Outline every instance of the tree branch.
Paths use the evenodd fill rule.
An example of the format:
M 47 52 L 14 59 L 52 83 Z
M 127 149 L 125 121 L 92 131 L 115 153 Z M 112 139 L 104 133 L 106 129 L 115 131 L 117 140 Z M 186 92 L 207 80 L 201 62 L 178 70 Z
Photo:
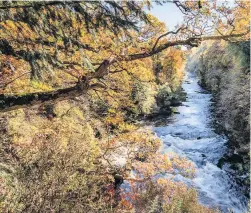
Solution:
M 53 101 L 53 103 L 63 100 L 67 99 L 70 97 L 75 97 L 79 96 L 83 94 L 83 91 L 79 89 L 78 85 L 75 86 L 50 92 L 43 92 L 33 93 L 22 95 L 11 95 L 9 96 L 4 94 L 0 95 L 0 111 L 4 112 L 21 108 L 26 108 L 24 107 L 32 106 L 44 103 L 49 103 Z
M 2 84 L 2 86 L 0 83 L 0 88 L 4 88 L 8 85 L 10 84 L 16 80 L 27 74 L 28 74 L 32 73 L 29 71 L 27 72 L 25 72 L 20 75 L 17 77 L 7 82 Z
M 187 28 L 179 27 L 181 28 L 177 29 L 177 31 L 170 31 L 160 36 L 159 36 L 154 45 L 152 49 L 153 52 L 158 43 L 160 39 L 170 34 L 176 34 L 180 31 L 184 29 L 185 29 Z
M 89 73 L 85 76 L 80 79 L 76 86 L 71 87 L 48 92 L 33 93 L 20 96 L 18 95 L 0 95 L 0 111 L 7 111 L 33 105 L 37 105 L 43 103 L 52 102 L 50 101 L 56 102 L 62 100 L 79 96 L 86 92 L 90 89 L 98 87 L 98 86 L 102 88 L 105 87 L 95 83 L 93 86 L 89 85 L 91 80 L 97 78 L 101 78 L 109 74 L 109 66 L 117 62 L 127 61 L 131 61 L 145 58 L 149 57 L 166 49 L 170 47 L 180 45 L 184 45 L 197 46 L 200 42 L 208 40 L 213 40 L 226 39 L 230 38 L 243 36 L 248 33 L 243 33 L 241 34 L 236 34 L 220 36 L 191 37 L 185 40 L 170 41 L 155 48 L 149 52 L 140 53 L 118 58 L 112 57 L 103 61 L 97 69 L 93 72 Z
M 35 5 L 34 3 L 26 4 L 20 4 L 12 5 L 0 6 L 0 9 L 3 10 L 10 9 L 25 8 L 31 8 L 35 6 L 39 7 L 46 6 L 61 5 L 65 4 L 64 2 L 56 1 L 53 1 L 49 2 L 35 2 Z
M 195 37 L 191 37 L 187 39 L 183 40 L 171 41 L 165 43 L 156 48 L 155 48 L 148 52 L 146 52 L 135 54 L 130 55 L 119 60 L 122 61 L 131 61 L 135 60 L 149 57 L 162 51 L 170 47 L 181 45 L 198 46 L 199 43 L 203 41 L 210 40 L 218 40 L 223 39 L 225 40 L 230 38 L 239 37 L 246 35 L 250 32 L 246 32 L 246 33 L 237 34 L 225 35 L 213 36 Z

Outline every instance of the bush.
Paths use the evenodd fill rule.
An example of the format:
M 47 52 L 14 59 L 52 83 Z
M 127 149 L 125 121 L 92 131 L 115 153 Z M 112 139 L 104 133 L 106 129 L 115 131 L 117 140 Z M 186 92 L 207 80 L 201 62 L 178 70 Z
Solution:
M 163 110 L 163 109 L 168 108 L 170 107 L 171 103 L 172 91 L 167 82 L 166 84 L 159 86 L 158 92 L 156 97 L 157 105 L 159 108 Z
M 138 109 L 138 114 L 141 114 L 146 115 L 151 114 L 156 106 L 155 96 L 156 94 L 156 86 L 150 83 L 135 82 L 132 92 L 132 99 L 137 107 Z

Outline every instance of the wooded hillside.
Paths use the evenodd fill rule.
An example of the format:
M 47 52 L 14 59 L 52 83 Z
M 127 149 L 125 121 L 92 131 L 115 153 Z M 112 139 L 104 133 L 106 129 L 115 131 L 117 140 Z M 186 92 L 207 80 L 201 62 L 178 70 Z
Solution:
M 216 1 L 175 1 L 155 2 L 164 6 L 174 4 L 184 15 L 184 22 L 172 30 L 166 29 L 165 24 L 150 14 L 148 9 L 152 4 L 148 1 L 44 1 L 36 2 L 16 1 L 0 2 L 0 160 L 0 212 L 91 212 L 170 212 L 209 213 L 218 211 L 201 205 L 198 200 L 196 190 L 188 187 L 184 183 L 165 178 L 166 174 L 183 174 L 191 179 L 195 171 L 193 164 L 188 160 L 175 154 L 168 155 L 160 152 L 161 142 L 150 130 L 143 129 L 137 124 L 138 119 L 158 114 L 170 114 L 172 105 L 179 105 L 182 93 L 181 85 L 187 52 L 182 50 L 181 45 L 189 48 L 199 46 L 203 40 L 225 40 L 233 42 L 246 41 L 249 37 L 249 1 L 237 1 L 233 9 Z M 126 183 L 126 188 L 121 188 L 121 183 Z

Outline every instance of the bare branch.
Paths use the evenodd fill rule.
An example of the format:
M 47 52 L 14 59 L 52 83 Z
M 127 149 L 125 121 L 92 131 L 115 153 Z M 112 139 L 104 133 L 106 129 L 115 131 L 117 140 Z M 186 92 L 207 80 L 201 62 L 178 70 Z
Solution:
M 170 31 L 160 36 L 159 36 L 154 45 L 152 49 L 153 52 L 158 43 L 160 39 L 168 35 L 173 34 L 178 34 L 179 32 L 180 31 L 185 29 L 187 28 L 181 27 L 175 31 Z
M 20 75 L 17 77 L 13 79 L 8 82 L 7 82 L 2 85 L 0 85 L 0 88 L 4 88 L 8 85 L 12 83 L 16 80 L 22 77 L 22 76 L 32 73 L 29 71 L 27 72 L 25 72 Z

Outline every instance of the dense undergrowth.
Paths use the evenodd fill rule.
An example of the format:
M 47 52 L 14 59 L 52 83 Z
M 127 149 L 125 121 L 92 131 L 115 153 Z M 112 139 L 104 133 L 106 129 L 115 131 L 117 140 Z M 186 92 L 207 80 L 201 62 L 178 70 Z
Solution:
M 158 152 L 161 141 L 150 132 L 138 129 L 135 125 L 129 124 L 116 117 L 95 118 L 95 113 L 87 106 L 83 107 L 83 103 L 89 102 L 83 97 L 78 100 L 60 102 L 52 107 L 18 110 L 5 114 L 1 119 L 1 168 L 1 212 L 157 212 L 215 212 L 199 204 L 195 190 L 187 188 L 183 183 L 179 183 L 162 177 L 166 173 L 173 174 L 180 172 L 192 178 L 194 171 L 193 165 L 188 161 L 175 155 L 163 155 Z M 126 183 L 130 190 L 119 189 L 122 182 Z
M 162 55 L 162 62 L 155 59 L 148 60 L 148 64 L 154 63 L 148 70 L 151 81 L 146 81 L 142 76 L 136 77 L 119 73 L 113 76 L 114 81 L 122 81 L 119 96 L 115 99 L 117 93 L 110 89 L 107 93 L 96 91 L 72 100 L 30 108 L 15 110 L 1 115 L 1 174 L 1 191 L 0 206 L 1 212 L 122 212 L 206 212 L 216 212 L 199 204 L 196 191 L 163 175 L 180 173 L 192 178 L 194 173 L 194 168 L 191 162 L 174 154 L 164 155 L 159 152 L 161 141 L 149 131 L 140 129 L 135 123 L 138 116 L 148 116 L 154 113 L 163 113 L 170 112 L 170 107 L 175 100 L 177 105 L 177 96 L 183 76 L 183 56 L 181 50 L 173 49 Z M 26 82 L 18 79 L 8 89 L 13 90 Z M 145 65 L 139 62 L 138 69 L 146 69 Z M 44 82 L 40 91 L 48 86 Z M 121 188 L 122 182 L 127 186 Z
M 213 93 L 215 102 L 215 112 L 217 124 L 229 137 L 229 143 L 230 152 L 219 162 L 219 166 L 223 165 L 224 161 L 231 162 L 232 168 L 238 171 L 238 175 L 245 178 L 240 181 L 249 187 L 250 150 L 250 122 L 249 118 L 250 108 L 250 41 L 230 43 L 222 41 L 204 43 L 201 47 L 194 50 L 190 58 L 191 63 L 188 63 L 187 68 L 199 75 L 201 85 Z M 249 190 L 247 188 L 246 193 L 249 194 Z

